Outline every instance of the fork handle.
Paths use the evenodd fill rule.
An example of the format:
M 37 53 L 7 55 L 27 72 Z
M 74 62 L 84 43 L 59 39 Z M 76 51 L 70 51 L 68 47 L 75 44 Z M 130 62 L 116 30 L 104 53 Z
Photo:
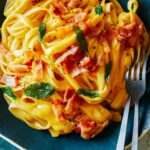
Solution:
M 134 112 L 134 119 L 133 130 L 132 139 L 132 143 L 131 150 L 138 150 L 138 139 L 139 125 L 139 101 L 137 101 L 139 100 L 135 101 Z
M 124 150 L 125 144 L 126 133 L 127 129 L 127 125 L 129 113 L 131 100 L 131 97 L 129 97 L 127 101 L 123 115 L 121 126 L 118 140 L 116 150 Z

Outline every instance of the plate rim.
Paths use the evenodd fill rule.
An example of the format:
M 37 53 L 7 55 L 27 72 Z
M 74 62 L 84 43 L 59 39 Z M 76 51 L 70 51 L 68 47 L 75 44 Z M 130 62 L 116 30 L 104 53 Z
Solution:
M 20 150 L 25 150 L 27 149 L 17 143 L 11 139 L 0 133 L 0 138 L 5 141 L 9 143 L 13 146 L 19 149 Z M 148 128 L 144 130 L 141 134 L 138 139 L 139 143 L 148 133 L 149 131 L 150 133 L 150 127 L 148 127 Z M 125 146 L 125 150 L 128 150 L 130 148 L 131 148 L 132 141 L 131 143 Z

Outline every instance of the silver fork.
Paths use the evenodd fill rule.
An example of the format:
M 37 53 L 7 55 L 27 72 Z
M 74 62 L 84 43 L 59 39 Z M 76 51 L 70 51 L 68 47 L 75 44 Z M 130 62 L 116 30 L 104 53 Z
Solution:
M 134 99 L 135 103 L 134 108 L 134 119 L 133 126 L 132 141 L 131 150 L 138 150 L 138 138 L 139 120 L 139 101 L 144 94 L 146 90 L 146 69 L 148 57 L 148 55 L 145 57 L 144 55 L 144 62 L 142 65 L 142 57 L 138 62 L 138 63 L 132 66 L 128 72 L 127 70 L 126 77 L 126 88 L 129 95 L 125 108 L 123 115 L 123 117 L 120 130 L 118 141 L 117 145 L 116 150 L 124 150 L 125 144 L 125 140 L 127 128 L 127 124 L 128 120 L 130 106 L 131 98 Z

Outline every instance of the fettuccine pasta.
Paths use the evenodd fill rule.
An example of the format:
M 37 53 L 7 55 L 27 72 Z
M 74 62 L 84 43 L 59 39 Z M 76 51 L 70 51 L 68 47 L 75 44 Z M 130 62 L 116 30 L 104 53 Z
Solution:
M 0 69 L 1 73 L 0 82 L 0 86 L 4 94 L 4 96 L 9 106 L 9 111 L 19 119 L 23 121 L 31 127 L 40 130 L 49 130 L 52 136 L 56 137 L 62 134 L 67 134 L 75 131 L 80 134 L 83 139 L 89 139 L 94 137 L 113 121 L 121 121 L 120 111 L 124 108 L 128 95 L 125 88 L 125 73 L 132 63 L 138 61 L 141 51 L 147 49 L 149 38 L 145 27 L 143 23 L 136 14 L 138 8 L 138 4 L 137 0 L 128 0 L 128 12 L 125 12 L 117 0 L 110 0 L 106 2 L 105 0 L 9 0 L 4 11 L 6 18 L 1 28 L 2 38 L 0 48 Z

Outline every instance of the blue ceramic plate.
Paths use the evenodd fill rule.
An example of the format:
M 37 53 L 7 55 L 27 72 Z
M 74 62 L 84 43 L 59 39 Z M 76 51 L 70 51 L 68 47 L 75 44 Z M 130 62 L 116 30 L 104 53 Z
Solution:
M 22 146 L 23 148 L 34 150 L 34 149 L 39 150 L 46 150 L 44 149 L 53 150 L 88 150 L 115 150 L 116 145 L 120 128 L 120 123 L 114 123 L 112 124 L 108 127 L 99 135 L 95 138 L 91 140 L 87 141 L 80 138 L 81 137 L 77 134 L 70 134 L 65 136 L 61 136 L 58 138 L 52 138 L 48 132 L 46 131 L 39 131 L 32 129 L 22 122 L 18 120 L 13 116 L 9 113 L 7 104 L 6 103 L 1 94 L 0 97 L 0 136 L 1 134 Z M 150 112 L 150 74 L 148 74 L 147 77 L 147 90 L 145 95 L 141 101 L 140 110 L 140 134 L 144 133 L 146 130 L 150 128 L 150 116 L 149 118 Z M 145 23 L 148 28 L 150 28 L 150 10 L 149 12 L 150 6 L 150 1 L 148 0 L 138 0 L 140 1 L 139 6 L 139 12 L 138 12 L 140 16 Z M 132 123 L 133 117 L 133 109 L 131 109 L 131 111 L 128 125 L 127 140 L 126 144 L 129 144 L 131 140 Z M 3 14 L 3 10 L 5 5 L 5 0 L 0 0 L 0 24 L 2 24 L 4 18 L 2 14 Z M 4 149 L 16 149 L 13 147 L 10 148 L 9 144 L 6 144 L 4 140 L 1 144 L 2 147 L 2 144 Z M 126 6 L 127 0 L 119 0 L 124 8 L 126 10 Z

